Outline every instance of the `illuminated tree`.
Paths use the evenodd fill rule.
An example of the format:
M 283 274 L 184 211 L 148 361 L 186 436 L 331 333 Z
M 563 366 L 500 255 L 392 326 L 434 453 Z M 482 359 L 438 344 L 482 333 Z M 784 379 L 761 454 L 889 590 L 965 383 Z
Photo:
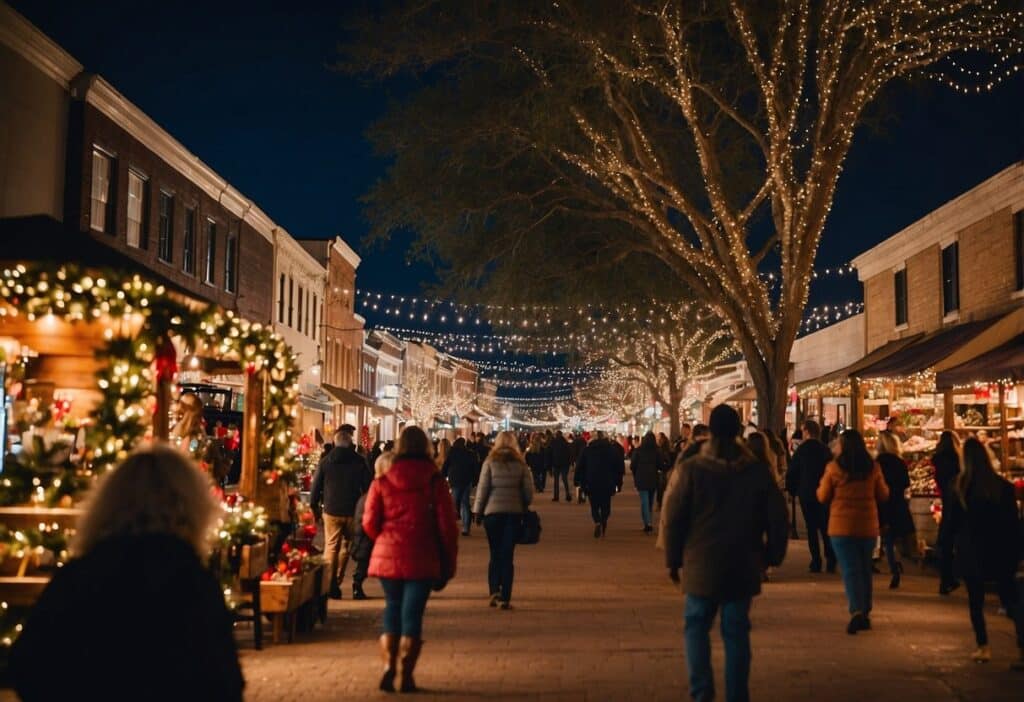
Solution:
M 450 403 L 439 392 L 436 376 L 421 366 L 413 365 L 406 374 L 402 390 L 402 400 L 416 424 L 421 427 L 429 427 L 437 415 L 446 413 L 450 408 Z
M 1023 15 L 1011 0 L 663 0 L 656 2 L 413 0 L 395 3 L 360 26 L 343 64 L 349 69 L 387 77 L 404 71 L 424 75 L 421 87 L 377 124 L 372 136 L 394 162 L 388 175 L 369 196 L 369 213 L 378 236 L 410 227 L 420 233 L 419 246 L 440 256 L 451 289 L 508 285 L 533 276 L 536 261 L 563 256 L 575 266 L 638 255 L 655 258 L 723 319 L 748 363 L 765 423 L 781 429 L 786 405 L 790 354 L 807 300 L 812 268 L 845 157 L 866 109 L 894 80 L 923 74 L 964 90 L 985 90 L 1018 71 Z

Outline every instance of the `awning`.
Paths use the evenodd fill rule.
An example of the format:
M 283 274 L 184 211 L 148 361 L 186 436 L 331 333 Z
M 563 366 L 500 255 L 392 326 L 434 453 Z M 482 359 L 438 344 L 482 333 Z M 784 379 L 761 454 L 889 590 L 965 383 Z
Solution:
M 322 384 L 321 388 L 337 401 L 347 406 L 352 406 L 373 408 L 378 406 L 371 398 L 357 391 L 346 390 L 337 386 L 326 384 Z
M 756 394 L 756 389 L 752 386 L 746 386 L 741 388 L 721 401 L 722 403 L 735 402 L 754 401 L 757 399 Z
M 798 393 L 816 386 L 839 382 L 848 382 L 851 377 L 859 375 L 860 370 L 889 357 L 897 353 L 906 347 L 922 338 L 924 334 L 920 333 L 908 337 L 891 341 L 880 347 L 875 349 L 859 360 L 843 368 L 797 384 L 796 388 Z
M 927 370 L 955 352 L 994 323 L 997 319 L 988 319 L 959 325 L 931 333 L 891 355 L 856 371 L 853 375 L 863 379 L 900 377 L 907 376 Z
M 953 368 L 1002 346 L 1019 335 L 1024 334 L 1024 305 L 1005 315 L 956 351 L 935 365 L 934 369 L 937 373 Z
M 332 404 L 330 402 L 320 398 L 316 398 L 306 395 L 299 395 L 299 401 L 300 405 L 308 409 L 328 414 L 332 412 L 333 408 Z
M 966 386 L 976 382 L 991 383 L 1002 381 L 1024 382 L 1024 333 L 998 347 L 976 357 L 971 360 L 947 370 L 938 372 L 936 376 L 936 389 L 947 389 L 957 386 Z

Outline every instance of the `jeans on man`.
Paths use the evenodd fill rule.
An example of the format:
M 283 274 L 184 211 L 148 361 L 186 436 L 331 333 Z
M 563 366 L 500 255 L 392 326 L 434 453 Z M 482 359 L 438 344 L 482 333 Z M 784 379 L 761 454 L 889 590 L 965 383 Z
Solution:
M 325 533 L 325 555 L 332 578 L 332 588 L 341 586 L 350 555 L 354 518 L 350 516 L 334 516 L 324 513 L 323 518 Z
M 461 485 L 452 488 L 453 499 L 462 524 L 462 533 L 467 536 L 470 532 L 470 528 L 472 519 L 470 502 L 472 495 L 472 485 Z
M 490 552 L 488 575 L 489 592 L 493 595 L 498 595 L 503 602 L 510 602 L 514 577 L 514 552 L 521 528 L 522 515 L 518 513 L 501 513 L 484 516 L 484 521 Z
M 609 519 L 611 511 L 611 504 L 612 498 L 611 494 L 590 494 L 590 505 L 593 520 L 595 524 L 602 524 Z
M 554 468 L 552 472 L 553 474 L 553 500 L 557 501 L 559 498 L 559 481 L 561 480 L 566 495 L 568 498 L 571 494 L 569 486 L 569 467 L 564 468 Z
M 687 594 L 685 600 L 685 650 L 689 679 L 691 699 L 701 702 L 707 702 L 714 699 L 714 680 L 711 662 L 710 631 L 717 613 L 721 609 L 721 631 L 725 652 L 726 702 L 747 702 L 749 698 L 748 686 L 752 655 L 749 634 L 751 627 L 749 616 L 751 598 L 721 602 L 716 599 Z
M 405 580 L 381 578 L 381 583 L 385 596 L 385 608 L 383 620 L 383 633 L 399 636 L 421 638 L 423 617 L 432 586 L 432 580 Z
M 827 533 L 828 522 L 829 518 L 828 507 L 814 500 L 801 499 L 800 502 L 807 532 L 807 538 L 811 559 L 811 565 L 816 569 L 820 569 L 822 561 L 819 537 L 824 543 L 825 558 L 828 567 L 834 567 L 836 560 L 836 555 Z
M 851 615 L 860 613 L 868 617 L 872 609 L 872 576 L 873 554 L 876 541 L 874 537 L 834 536 L 830 538 L 838 561 Z
M 651 526 L 651 516 L 655 491 L 651 490 L 639 490 L 642 520 L 645 527 Z

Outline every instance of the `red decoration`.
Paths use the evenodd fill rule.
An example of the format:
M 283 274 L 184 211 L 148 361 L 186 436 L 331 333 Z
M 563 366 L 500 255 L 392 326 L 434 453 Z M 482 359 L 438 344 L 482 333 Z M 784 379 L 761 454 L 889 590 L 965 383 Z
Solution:
M 362 425 L 360 432 L 360 443 L 365 450 L 368 451 L 370 450 L 371 441 L 369 429 L 368 425 Z
M 172 382 L 178 370 L 176 350 L 172 342 L 168 339 L 164 339 L 159 345 L 157 349 L 155 358 L 156 374 L 157 381 Z

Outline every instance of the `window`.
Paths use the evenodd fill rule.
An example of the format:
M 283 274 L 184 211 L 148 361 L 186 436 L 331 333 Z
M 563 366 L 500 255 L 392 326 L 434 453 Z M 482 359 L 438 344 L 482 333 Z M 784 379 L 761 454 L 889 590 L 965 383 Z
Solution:
M 288 326 L 293 328 L 294 324 L 294 280 L 290 275 L 289 278 L 288 313 Z
M 148 203 L 148 181 L 146 177 L 133 170 L 129 170 L 128 175 L 127 228 L 127 245 L 136 248 L 148 248 L 148 232 L 146 224 Z
M 907 303 L 907 272 L 905 268 L 895 272 L 894 279 L 895 321 L 895 325 L 898 327 L 908 324 Z
M 215 285 L 216 242 L 216 223 L 212 220 L 207 220 L 207 229 L 206 252 L 204 271 L 204 282 Z
M 303 288 L 300 284 L 298 291 L 298 303 L 297 326 L 297 330 L 302 333 L 303 330 L 303 307 L 304 309 L 303 300 Z
M 186 274 L 194 276 L 195 274 L 196 244 L 195 229 L 196 216 L 194 208 L 187 208 L 185 212 L 183 234 L 183 246 L 182 269 Z
M 229 233 L 226 240 L 225 251 L 225 290 L 230 293 L 237 293 L 237 268 L 238 246 L 238 236 L 237 231 Z
M 278 322 L 283 324 L 285 320 L 285 288 L 286 276 L 281 273 L 279 280 L 278 314 Z
M 1015 213 L 1014 243 L 1015 257 L 1016 283 L 1016 290 L 1020 291 L 1024 291 L 1024 210 Z
M 959 310 L 959 281 L 958 258 L 958 241 L 942 249 L 942 290 L 943 312 L 945 316 Z
M 312 305 L 311 294 L 307 292 L 305 310 L 305 318 L 304 322 L 307 336 L 313 337 L 313 331 L 310 322 L 310 316 Z
M 169 263 L 173 263 L 173 220 L 174 200 L 173 195 L 161 190 L 159 204 L 158 239 L 158 256 L 160 260 Z
M 94 147 L 92 155 L 91 208 L 90 217 L 91 228 L 98 231 L 109 233 L 114 231 L 115 218 L 114 213 L 114 197 L 115 173 L 114 162 L 112 158 Z
M 319 327 L 317 323 L 318 299 L 318 295 L 314 294 L 313 296 L 312 313 L 312 338 L 317 341 L 319 334 Z

